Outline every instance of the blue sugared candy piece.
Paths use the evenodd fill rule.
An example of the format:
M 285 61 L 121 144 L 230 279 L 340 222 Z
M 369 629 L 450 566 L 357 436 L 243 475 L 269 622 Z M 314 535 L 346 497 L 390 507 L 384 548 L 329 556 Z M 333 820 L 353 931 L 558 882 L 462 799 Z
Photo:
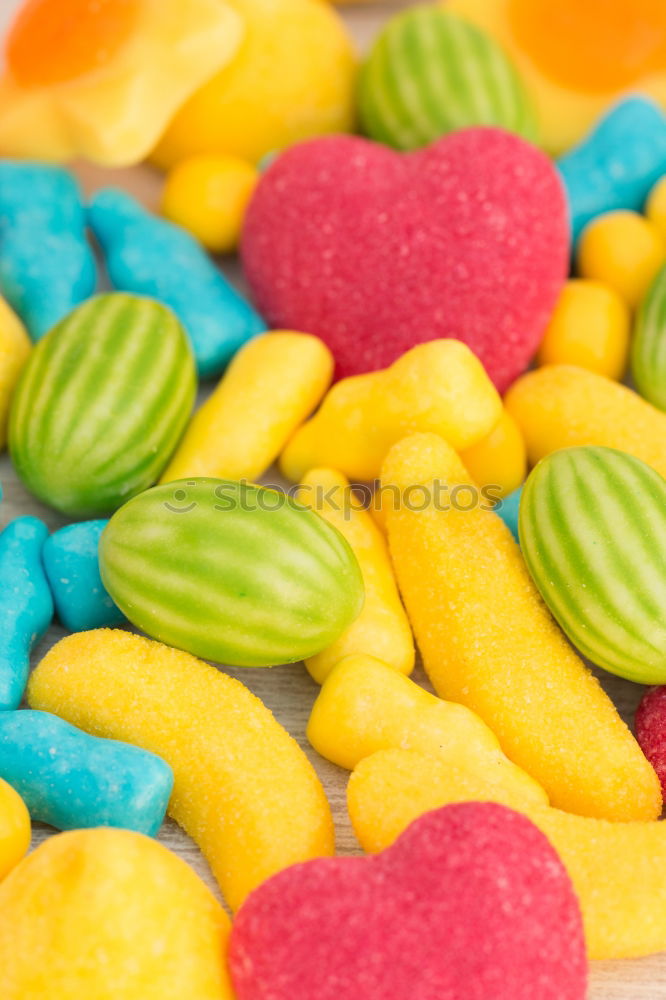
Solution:
M 128 195 L 116 189 L 108 189 L 98 193 L 89 206 L 89 223 L 104 252 L 110 280 L 117 289 L 158 299 L 174 311 L 189 334 L 199 374 L 204 377 L 220 373 L 242 345 L 252 337 L 266 330 L 266 324 L 243 297 L 232 287 L 197 241 L 182 228 L 148 213 Z
M 24 322 L 33 340 L 38 340 L 74 308 L 93 294 L 97 285 L 97 270 L 93 251 L 87 240 L 85 209 L 77 183 L 71 174 L 60 167 L 0 160 L 0 291 Z
M 601 214 L 620 209 L 640 211 L 652 187 L 666 171 L 666 114 L 653 102 L 638 95 L 619 102 L 600 120 L 594 129 L 582 143 L 559 160 L 558 167 L 568 194 L 574 244 L 586 224 Z
M 57 615 L 61 623 L 71 632 L 84 631 L 101 627 L 116 626 L 126 620 L 104 587 L 100 575 L 98 555 L 98 545 L 101 534 L 109 520 L 97 520 L 72 524 L 57 531 L 46 540 L 43 551 L 44 567 L 54 600 Z
M 502 519 L 511 531 L 517 542 L 518 540 L 518 518 L 520 501 L 522 493 L 522 486 L 503 499 L 495 511 Z
M 48 712 L 22 710 L 0 713 L 0 776 L 22 796 L 33 819 L 47 823 L 61 830 L 102 826 L 123 828 L 154 836 L 162 824 L 173 785 L 173 775 L 170 766 L 153 753 L 128 744 L 89 735 Z
M 42 549 L 49 530 L 42 521 L 33 517 L 22 517 L 11 522 L 0 535 L 0 711 L 17 708 L 21 701 L 28 678 L 30 654 L 33 647 L 46 631 L 53 617 L 53 601 L 42 563 Z

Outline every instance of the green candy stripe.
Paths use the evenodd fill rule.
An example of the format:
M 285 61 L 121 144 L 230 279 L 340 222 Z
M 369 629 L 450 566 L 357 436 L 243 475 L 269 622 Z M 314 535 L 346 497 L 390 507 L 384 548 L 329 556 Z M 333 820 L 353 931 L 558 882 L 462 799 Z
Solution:
M 640 394 L 659 409 L 666 410 L 666 266 L 659 272 L 652 283 L 637 315 L 632 345 L 631 364 L 633 379 Z
M 186 334 L 174 314 L 156 301 L 115 292 L 91 299 L 68 316 L 35 347 L 15 394 L 10 419 L 10 450 L 17 469 L 29 489 L 46 502 L 73 516 L 97 515 L 112 511 L 128 498 L 153 484 L 175 448 L 190 415 L 196 389 L 195 368 Z
M 523 490 L 519 516 L 519 532 L 523 554 L 529 570 L 546 604 L 573 644 L 594 663 L 614 673 L 641 683 L 658 684 L 666 682 L 666 482 L 652 469 L 631 455 L 611 449 L 591 446 L 561 450 L 543 459 L 532 472 Z
M 518 74 L 504 52 L 492 38 L 471 24 L 435 6 L 423 5 L 404 12 L 391 19 L 375 43 L 361 73 L 359 83 L 359 108 L 365 131 L 370 137 L 402 150 L 417 149 L 458 128 L 476 125 L 498 125 L 534 141 L 536 135 L 535 118 L 527 92 Z
M 256 504 L 259 488 L 245 487 L 246 503 L 241 506 L 241 485 L 206 479 L 193 479 L 156 487 L 131 500 L 113 516 L 100 542 L 100 565 L 105 586 L 131 622 L 153 637 L 203 657 L 229 665 L 260 666 L 291 662 L 314 654 L 333 642 L 358 614 L 362 606 L 363 585 L 357 561 L 342 535 L 316 514 L 287 502 L 279 510 L 261 510 Z M 216 509 L 220 502 L 213 491 L 222 484 L 225 488 L 225 510 Z

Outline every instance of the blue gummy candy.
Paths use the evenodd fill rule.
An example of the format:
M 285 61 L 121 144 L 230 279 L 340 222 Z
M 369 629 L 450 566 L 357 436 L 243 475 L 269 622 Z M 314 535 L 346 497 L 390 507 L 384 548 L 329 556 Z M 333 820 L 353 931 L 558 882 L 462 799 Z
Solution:
M 93 294 L 97 285 L 97 270 L 94 255 L 86 237 L 85 210 L 77 183 L 67 171 L 58 167 L 0 160 L 0 290 L 24 322 L 33 340 L 38 340 L 74 308 Z
M 28 678 L 30 654 L 33 646 L 45 633 L 53 617 L 53 601 L 42 563 L 42 547 L 49 533 L 46 525 L 36 517 L 22 517 L 11 522 L 0 535 L 0 710 L 15 709 L 20 704 Z
M 102 582 L 99 569 L 98 548 L 99 538 L 109 521 L 97 520 L 69 525 L 57 531 L 45 542 L 43 550 L 43 563 L 54 601 L 57 615 L 62 624 L 72 633 L 108 626 L 115 626 L 125 621 L 125 617 L 107 592 Z
M 522 486 L 515 491 L 502 499 L 500 505 L 495 508 L 495 512 L 500 516 L 512 533 L 517 542 L 519 540 L 518 531 L 518 522 L 519 508 L 522 491 Z
M 666 172 L 666 115 L 656 104 L 646 98 L 635 96 L 626 99 L 615 105 L 598 123 L 594 129 L 582 143 L 559 160 L 558 167 L 566 188 L 569 202 L 573 240 L 576 241 L 585 225 L 600 214 L 621 209 L 640 211 L 652 187 Z
M 266 324 L 243 297 L 232 287 L 197 241 L 182 228 L 148 213 L 128 195 L 116 189 L 108 189 L 99 193 L 91 202 L 88 214 L 90 225 L 103 250 L 110 279 L 116 289 L 154 298 L 169 306 L 177 315 L 190 337 L 199 374 L 204 377 L 217 374 L 223 370 L 236 352 L 252 337 L 266 330 Z
M 25 710 L 0 713 L 0 776 L 21 794 L 33 819 L 47 823 L 61 830 L 103 826 L 123 828 L 154 836 L 161 826 L 173 786 L 173 775 L 170 766 L 153 753 L 128 744 L 89 735 L 50 713 Z

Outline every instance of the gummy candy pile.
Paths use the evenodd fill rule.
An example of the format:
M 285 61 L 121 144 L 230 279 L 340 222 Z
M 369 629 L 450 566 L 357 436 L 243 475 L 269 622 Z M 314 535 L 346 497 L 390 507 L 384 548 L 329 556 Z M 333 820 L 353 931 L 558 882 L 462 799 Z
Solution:
M 666 624 L 666 11 L 660 0 L 442 0 L 343 12 L 325 0 L 12 0 L 0 71 L 0 443 L 5 490 L 0 535 L 0 1000 L 539 1000 L 585 1000 L 596 960 L 643 958 L 666 950 Z M 639 705 L 631 729 L 605 688 Z M 351 27 L 366 18 L 379 28 L 362 48 Z M 342 844 L 333 815 L 354 830 L 355 851 Z M 156 198 L 136 198 L 136 177 Z

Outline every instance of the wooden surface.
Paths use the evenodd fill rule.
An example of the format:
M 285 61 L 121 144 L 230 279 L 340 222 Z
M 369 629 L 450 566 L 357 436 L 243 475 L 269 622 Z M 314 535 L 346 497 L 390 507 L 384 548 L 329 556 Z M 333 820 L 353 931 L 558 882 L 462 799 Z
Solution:
M 304 735 L 308 715 L 318 689 L 301 664 L 267 670 L 255 669 L 227 670 L 256 693 L 297 740 L 314 765 L 324 784 L 333 810 L 336 825 L 338 850 L 342 854 L 360 853 L 349 824 L 345 803 L 347 773 L 319 757 L 308 745 Z M 666 954 L 637 961 L 592 964 L 590 1000 L 655 1000 L 666 997 Z M 6 455 L 0 458 L 0 477 L 4 490 L 4 500 L 0 509 L 0 522 L 2 526 L 16 516 L 27 514 L 41 516 L 53 530 L 66 522 L 34 500 L 19 483 Z M 147 168 L 109 173 L 82 166 L 78 171 L 87 190 L 92 191 L 104 184 L 113 183 L 123 186 L 137 194 L 149 205 L 154 205 L 159 191 L 159 176 Z M 345 10 L 344 15 L 361 46 L 365 47 L 389 12 L 413 5 L 415 0 L 391 0 L 389 2 L 363 5 Z M 186 859 L 218 894 L 207 865 L 195 845 L 172 821 L 167 821 L 158 838 Z M 605 674 L 601 679 L 629 724 L 643 689 Z M 36 664 L 51 645 L 66 633 L 55 625 L 36 650 L 33 659 Z M 19 0 L 0 0 L 0 30 L 11 9 Z M 55 831 L 37 823 L 34 832 L 34 845 L 39 843 Z M 232 263 L 226 269 L 234 281 L 238 279 L 237 266 Z M 414 678 L 425 684 L 424 674 L 419 669 Z

